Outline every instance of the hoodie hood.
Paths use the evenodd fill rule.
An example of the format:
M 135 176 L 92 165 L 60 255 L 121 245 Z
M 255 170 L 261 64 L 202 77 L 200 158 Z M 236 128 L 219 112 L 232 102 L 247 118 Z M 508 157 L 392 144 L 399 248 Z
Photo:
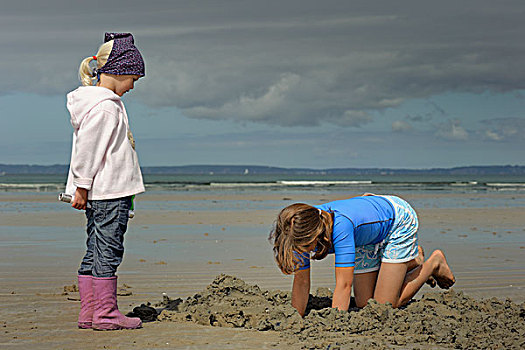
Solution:
M 67 108 L 71 115 L 71 123 L 74 128 L 78 129 L 82 121 L 89 113 L 93 108 L 102 102 L 107 100 L 120 101 L 120 97 L 107 88 L 95 86 L 82 86 L 67 94 Z

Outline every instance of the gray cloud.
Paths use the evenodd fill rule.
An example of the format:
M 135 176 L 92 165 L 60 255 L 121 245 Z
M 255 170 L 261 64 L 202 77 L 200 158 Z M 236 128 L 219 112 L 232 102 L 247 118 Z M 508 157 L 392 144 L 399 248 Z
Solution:
M 495 2 L 490 0 L 457 2 L 383 1 L 322 2 L 305 0 L 221 2 L 211 1 L 138 1 L 102 2 L 100 9 L 96 2 L 72 2 L 49 0 L 44 3 L 19 1 L 0 5 L 0 47 L 9 47 L 1 52 L 0 63 L 4 68 L 0 94 L 22 91 L 44 94 L 61 94 L 77 85 L 76 70 L 81 59 L 95 53 L 104 30 L 133 32 L 146 60 L 147 78 L 138 83 L 134 93 L 149 106 L 175 106 L 188 116 L 196 118 L 241 120 L 281 125 L 315 125 L 325 122 L 358 127 L 372 120 L 372 112 L 398 106 L 407 99 L 427 97 L 446 92 L 502 92 L 525 88 L 525 71 L 521 68 L 525 53 L 523 12 L 525 5 L 522 1 Z M 437 136 L 463 138 L 468 132 L 453 123 L 449 131 L 438 129 Z M 434 114 L 445 113 L 438 105 Z
M 448 117 L 448 113 L 440 106 L 435 102 L 431 101 L 427 101 L 424 105 L 426 110 L 416 114 L 408 114 L 403 118 L 406 120 L 400 121 L 394 121 L 392 125 L 392 130 L 395 132 L 403 132 L 410 131 L 414 129 L 413 124 L 424 125 L 428 125 L 429 122 L 435 119 L 442 120 Z
M 392 124 L 392 131 L 402 133 L 409 132 L 413 130 L 413 126 L 407 122 L 405 121 L 394 121 Z
M 462 141 L 469 139 L 469 132 L 462 127 L 459 119 L 455 119 L 453 120 L 449 120 L 443 123 L 438 124 L 436 129 L 435 136 L 439 138 L 447 140 Z
M 482 124 L 481 130 L 479 132 L 484 139 L 490 141 L 503 142 L 517 140 L 525 140 L 525 118 L 505 117 L 507 118 L 498 118 L 483 120 L 479 122 Z

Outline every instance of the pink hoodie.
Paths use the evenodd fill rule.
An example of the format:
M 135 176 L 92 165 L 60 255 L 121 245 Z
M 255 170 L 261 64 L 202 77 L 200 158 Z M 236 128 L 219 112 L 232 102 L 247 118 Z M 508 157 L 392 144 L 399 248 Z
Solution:
M 70 168 L 65 192 L 74 196 L 77 186 L 89 190 L 87 199 L 94 200 L 114 199 L 145 192 L 142 176 L 129 127 L 128 119 L 125 108 L 119 96 L 107 88 L 92 86 L 83 86 L 67 94 L 67 107 L 71 115 L 71 123 L 74 129 Z

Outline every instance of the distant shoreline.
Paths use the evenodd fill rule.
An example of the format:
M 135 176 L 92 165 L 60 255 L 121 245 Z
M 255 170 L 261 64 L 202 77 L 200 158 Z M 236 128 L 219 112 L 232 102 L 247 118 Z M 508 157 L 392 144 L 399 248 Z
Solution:
M 212 174 L 221 175 L 254 175 L 277 174 L 318 175 L 341 175 L 345 174 L 354 175 L 412 175 L 424 174 L 447 175 L 525 175 L 525 166 L 517 165 L 473 166 L 469 166 L 446 168 L 404 169 L 382 168 L 333 168 L 321 169 L 299 168 L 289 168 L 266 166 L 244 165 L 185 165 L 183 166 L 152 166 L 142 167 L 143 174 L 152 175 L 199 175 L 203 174 L 208 175 Z M 67 174 L 69 165 L 58 164 L 54 165 L 0 164 L 0 175 L 44 174 L 55 175 Z

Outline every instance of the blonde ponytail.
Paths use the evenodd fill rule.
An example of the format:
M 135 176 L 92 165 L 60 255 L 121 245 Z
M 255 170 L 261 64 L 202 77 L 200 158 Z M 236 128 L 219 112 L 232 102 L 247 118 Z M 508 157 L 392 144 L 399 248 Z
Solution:
M 91 56 L 84 59 L 81 63 L 79 69 L 79 78 L 83 86 L 91 86 L 95 84 L 98 80 L 94 69 L 90 65 L 91 62 L 95 60 L 95 56 Z M 97 65 L 96 69 L 99 69 L 105 65 L 112 50 L 113 46 L 113 39 L 101 45 L 96 55 L 96 59 Z

